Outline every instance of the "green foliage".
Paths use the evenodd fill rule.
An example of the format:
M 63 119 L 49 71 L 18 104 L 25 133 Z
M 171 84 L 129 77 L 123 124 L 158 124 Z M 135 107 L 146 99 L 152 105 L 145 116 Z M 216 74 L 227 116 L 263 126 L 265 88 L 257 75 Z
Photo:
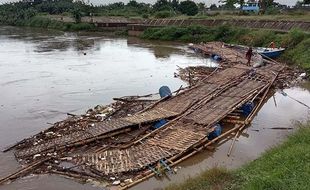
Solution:
M 265 13 L 268 8 L 271 8 L 274 2 L 274 0 L 261 0 L 260 3 L 261 8 L 263 13 Z
M 298 45 L 293 48 L 288 48 L 290 49 L 286 50 L 282 58 L 283 60 L 284 61 L 285 61 L 292 64 L 296 64 L 307 71 L 309 74 L 310 72 L 310 39 L 308 36 L 308 38 L 299 43 Z
M 36 27 L 45 28 L 62 30 L 71 31 L 90 30 L 95 30 L 95 26 L 91 24 L 87 23 L 66 23 L 54 20 L 44 17 L 36 16 L 37 17 L 33 17 L 30 19 L 22 22 L 18 24 L 24 26 Z
M 153 6 L 153 10 L 156 11 L 170 10 L 174 8 L 171 7 L 171 4 L 166 0 L 158 0 Z
M 254 46 L 259 47 L 267 46 L 271 43 L 269 42 L 275 41 L 276 36 L 275 32 L 271 31 L 261 30 L 253 30 L 242 36 L 239 40 L 240 43 L 245 44 L 250 46 Z
M 275 15 L 280 13 L 280 9 L 279 8 L 270 6 L 269 8 L 268 6 L 265 12 L 266 15 Z
M 25 20 L 29 19 L 37 14 L 36 10 L 30 6 L 27 5 L 22 3 L 17 3 L 13 4 L 5 4 L 0 6 L 0 24 L 18 25 L 19 24 L 21 20 Z
M 72 15 L 76 23 L 80 23 L 81 21 L 82 15 L 81 11 L 77 8 L 72 11 Z
M 174 16 L 173 12 L 169 11 L 165 10 L 167 11 L 159 11 L 155 13 L 154 17 L 157 18 L 166 18 Z
M 183 14 L 190 15 L 188 16 L 193 16 L 197 14 L 198 12 L 198 7 L 195 2 L 194 2 L 190 0 L 185 0 L 187 1 L 182 1 L 179 6 L 179 9 L 178 10 Z
M 87 31 L 91 30 L 95 30 L 95 29 L 94 25 L 87 23 L 79 23 L 75 24 L 67 24 L 66 26 L 66 30 L 77 31 L 85 30 Z
M 147 19 L 149 18 L 149 15 L 148 14 L 144 14 L 143 13 L 142 18 Z
M 179 27 L 175 27 L 171 26 L 171 27 L 156 28 L 148 29 L 143 33 L 142 37 L 147 39 L 166 40 L 176 40 L 188 42 L 201 42 L 201 41 L 205 42 L 217 40 L 218 41 L 223 41 L 232 43 L 233 42 L 237 42 L 241 35 L 247 32 L 247 29 L 242 29 L 236 28 L 226 25 L 211 28 L 209 27 L 197 25 L 198 26 Z
M 174 11 L 178 10 L 179 5 L 179 1 L 177 0 L 173 0 L 171 1 L 171 5 L 173 9 L 174 10 L 176 10 Z
M 218 8 L 216 4 L 211 4 L 210 6 L 210 10 L 216 10 Z
M 285 38 L 283 38 L 281 46 L 284 47 L 294 47 L 306 38 L 307 36 L 304 32 L 298 29 L 293 29 L 291 30 L 290 30 L 288 34 L 283 37 Z M 308 36 L 309 38 L 309 35 Z

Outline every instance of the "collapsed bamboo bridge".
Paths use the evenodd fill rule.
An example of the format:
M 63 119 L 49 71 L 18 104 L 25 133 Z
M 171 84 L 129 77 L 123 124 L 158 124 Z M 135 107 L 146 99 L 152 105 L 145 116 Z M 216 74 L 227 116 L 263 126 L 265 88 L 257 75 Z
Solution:
M 247 61 L 239 50 L 225 46 L 217 41 L 212 43 L 195 45 L 204 55 L 217 54 L 223 56 L 218 68 L 204 76 L 194 85 L 177 90 L 172 97 L 166 97 L 156 100 L 138 97 L 129 97 L 117 98 L 117 101 L 107 106 L 98 106 L 83 115 L 71 115 L 67 119 L 56 123 L 51 127 L 6 149 L 5 151 L 13 150 L 18 161 L 26 166 L 20 170 L 0 180 L 0 184 L 31 173 L 52 173 L 67 176 L 84 181 L 90 180 L 107 181 L 111 185 L 117 186 L 122 189 L 128 188 L 152 176 L 161 176 L 166 171 L 173 173 L 172 167 L 228 135 L 235 134 L 235 136 L 250 123 L 266 99 L 272 87 L 283 78 L 285 66 L 276 62 L 266 61 L 266 65 L 255 69 L 251 66 L 246 65 Z M 218 123 L 224 124 L 223 133 L 212 140 L 209 135 Z M 255 105 L 249 114 L 244 115 L 240 109 L 245 104 L 250 102 Z M 166 121 L 161 127 L 154 129 L 154 124 L 162 120 Z M 255 55 L 252 62 L 255 63 L 257 59 L 262 59 L 259 55 Z

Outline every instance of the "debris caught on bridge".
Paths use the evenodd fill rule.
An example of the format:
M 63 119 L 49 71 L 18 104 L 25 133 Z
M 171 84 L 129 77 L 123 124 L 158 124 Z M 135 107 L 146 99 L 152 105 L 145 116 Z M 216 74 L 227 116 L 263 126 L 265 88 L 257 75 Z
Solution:
M 0 180 L 0 184 L 31 173 L 40 174 L 45 173 L 58 174 L 86 182 L 95 181 L 105 181 L 110 186 L 117 186 L 122 189 L 129 188 L 146 179 L 153 176 L 161 177 L 166 173 L 173 176 L 175 165 L 203 150 L 207 150 L 209 146 L 235 133 L 234 142 L 239 134 L 252 120 L 269 96 L 274 87 L 281 87 L 291 84 L 286 80 L 294 78 L 300 74 L 280 63 L 264 60 L 258 55 L 253 56 L 252 64 L 256 64 L 256 60 L 265 62 L 264 66 L 257 68 L 246 66 L 247 61 L 243 52 L 219 42 L 212 43 L 192 45 L 192 49 L 205 55 L 217 54 L 222 58 L 219 63 L 219 67 L 215 68 L 192 67 L 184 69 L 180 68 L 179 77 L 184 80 L 191 81 L 190 86 L 186 88 L 181 87 L 170 96 L 159 98 L 158 93 L 142 96 L 131 96 L 116 98 L 114 103 L 106 106 L 97 106 L 82 115 L 68 114 L 68 118 L 54 124 L 49 128 L 8 148 L 4 151 L 13 150 L 17 160 L 26 167 Z M 211 138 L 209 135 L 219 123 L 223 127 L 220 134 Z M 242 112 L 244 104 L 251 105 L 246 114 Z M 153 125 L 159 121 L 164 121 L 158 128 Z M 228 154 L 232 154 L 233 142 Z

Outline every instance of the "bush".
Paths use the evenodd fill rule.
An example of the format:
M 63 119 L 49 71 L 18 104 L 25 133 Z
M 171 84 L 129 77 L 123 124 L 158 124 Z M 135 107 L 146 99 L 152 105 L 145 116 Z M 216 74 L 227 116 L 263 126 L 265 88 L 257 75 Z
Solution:
M 148 14 L 144 14 L 143 13 L 142 18 L 147 19 L 149 18 L 149 15 Z
M 293 47 L 300 43 L 302 41 L 306 38 L 306 34 L 302 31 L 298 29 L 293 29 L 286 35 L 285 35 L 281 45 L 283 46 L 281 47 Z
M 260 46 L 258 47 L 264 46 L 268 46 L 273 40 L 276 44 L 276 36 L 275 32 L 271 31 L 262 30 L 258 30 L 256 31 L 252 31 L 246 34 L 245 34 L 241 37 L 240 38 L 240 43 L 252 46 Z
M 95 28 L 94 25 L 87 23 L 75 23 L 77 24 L 72 24 L 66 29 L 74 31 L 87 30 L 91 30 Z
M 265 14 L 270 15 L 275 15 L 280 13 L 280 12 L 279 8 L 271 6 L 267 8 L 265 12 Z
M 188 0 L 184 1 L 182 1 L 179 6 L 179 9 L 178 10 L 183 14 L 190 15 L 188 16 L 193 16 L 197 14 L 198 12 L 198 7 L 195 2 Z
M 307 38 L 298 44 L 296 47 L 287 49 L 282 57 L 282 60 L 288 61 L 289 63 L 296 64 L 307 71 L 309 74 L 310 72 L 310 38 Z
M 156 17 L 154 18 L 166 18 L 174 16 L 174 14 L 170 11 L 158 11 L 160 12 L 156 12 L 154 16 Z

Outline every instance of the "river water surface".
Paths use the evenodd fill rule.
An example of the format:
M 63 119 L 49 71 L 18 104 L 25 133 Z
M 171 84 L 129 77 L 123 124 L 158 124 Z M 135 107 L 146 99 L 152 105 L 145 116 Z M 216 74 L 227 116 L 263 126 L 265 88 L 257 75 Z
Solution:
M 215 65 L 209 60 L 198 56 L 189 51 L 184 44 L 142 41 L 135 38 L 113 38 L 97 33 L 65 33 L 57 31 L 25 28 L 6 27 L 0 26 L 0 149 L 49 127 L 48 123 L 52 123 L 65 118 L 67 113 L 82 113 L 98 104 L 107 104 L 111 102 L 113 97 L 128 95 L 147 94 L 157 92 L 160 86 L 168 85 L 173 91 L 186 84 L 172 75 L 177 71 L 177 66 L 184 67 L 191 65 Z M 172 183 L 181 182 L 189 176 L 196 175 L 201 171 L 214 166 L 224 166 L 230 168 L 235 168 L 256 158 L 267 149 L 282 141 L 293 130 L 272 130 L 266 128 L 275 127 L 288 127 L 293 126 L 294 121 L 304 121 L 308 119 L 309 113 L 307 109 L 293 100 L 276 92 L 273 98 L 269 99 L 258 114 L 251 125 L 238 140 L 230 157 L 226 157 L 231 141 L 224 142 L 212 152 L 208 151 L 203 152 L 187 160 L 179 165 L 177 174 L 163 179 L 152 178 L 134 187 L 133 189 L 160 189 Z M 88 184 L 84 185 L 62 177 L 50 175 L 25 177 L 10 184 L 0 186 L 1 190 L 13 190 L 17 189 L 30 190 L 57 190 L 102 189 L 99 187 Z M 19 167 L 11 151 L 7 153 L 0 153 L 0 177 L 3 177 Z M 285 90 L 288 94 L 301 101 L 310 104 L 309 82 L 303 85 Z

